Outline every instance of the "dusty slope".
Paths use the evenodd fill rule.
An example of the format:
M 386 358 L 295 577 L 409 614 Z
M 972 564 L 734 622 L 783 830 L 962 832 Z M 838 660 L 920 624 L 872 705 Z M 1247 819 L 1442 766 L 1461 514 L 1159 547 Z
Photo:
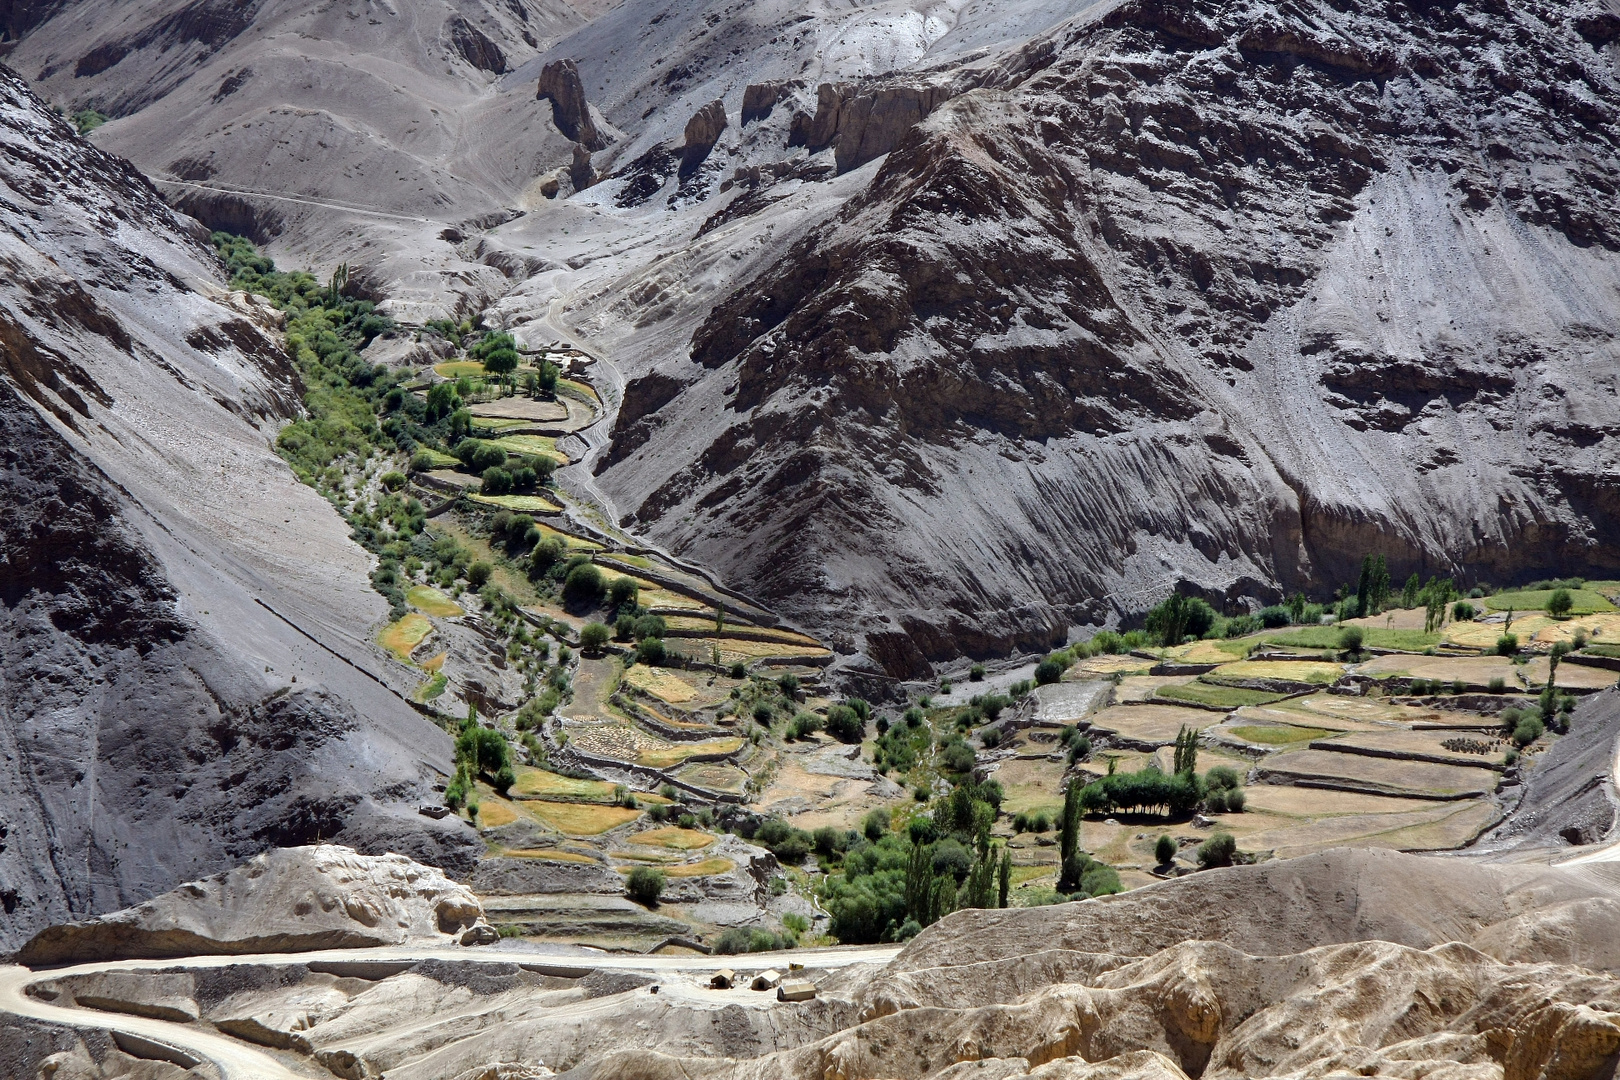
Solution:
M 449 741 L 385 684 L 389 669 L 365 638 L 386 608 L 367 585 L 368 557 L 347 539 L 342 521 L 273 455 L 268 440 L 297 400 L 290 369 L 266 326 L 272 314 L 224 291 L 212 252 L 127 163 L 94 149 L 0 68 L 0 502 L 7 525 L 0 548 L 0 648 L 9 663 L 0 691 L 0 949 L 11 949 L 43 925 L 124 906 L 274 845 L 337 837 L 363 850 L 385 845 L 463 870 L 471 865 L 465 828 L 414 813 L 449 762 Z
M 926 659 L 1060 637 L 1065 627 L 1142 609 L 1179 579 L 1216 597 L 1325 586 L 1345 577 L 1365 549 L 1384 548 L 1398 577 L 1415 570 L 1498 580 L 1537 567 L 1612 571 L 1616 410 L 1613 294 L 1620 227 L 1609 192 L 1620 175 L 1611 120 L 1620 104 L 1613 59 L 1620 18 L 1584 0 L 1511 7 L 1190 2 L 1113 5 L 1024 48 L 1028 72 L 944 104 L 874 171 L 863 192 L 764 271 L 745 277 L 690 338 L 691 364 L 660 350 L 656 364 L 636 365 L 602 487 L 655 536 L 829 632 L 873 611 L 892 619 L 851 642 L 892 674 L 919 670 Z M 663 326 L 624 341 L 669 344 Z
M 494 940 L 477 898 L 468 888 L 447 879 L 441 871 L 395 854 L 367 856 L 338 845 L 322 844 L 272 850 L 204 880 L 193 881 L 132 907 L 90 920 L 50 927 L 33 937 L 17 952 L 18 963 L 39 967 L 124 959 L 305 951 L 409 944 L 431 946 L 456 945 L 467 930 L 482 925 L 481 937 Z
M 402 308 L 419 299 L 439 313 L 465 295 L 477 303 L 500 291 L 502 274 L 463 257 L 441 234 L 449 224 L 489 217 L 501 220 L 522 203 L 525 186 L 568 159 L 569 144 L 546 122 L 530 81 L 522 92 L 495 93 L 497 78 L 585 20 L 562 0 L 451 0 L 294 3 L 289 0 L 155 0 L 113 5 L 79 0 L 56 5 L 7 56 L 44 96 L 71 109 L 94 107 L 114 118 L 94 139 L 166 182 L 164 194 L 214 225 L 276 241 L 275 251 L 321 267 L 351 261 L 386 282 Z M 221 194 L 219 189 L 268 193 L 265 199 Z

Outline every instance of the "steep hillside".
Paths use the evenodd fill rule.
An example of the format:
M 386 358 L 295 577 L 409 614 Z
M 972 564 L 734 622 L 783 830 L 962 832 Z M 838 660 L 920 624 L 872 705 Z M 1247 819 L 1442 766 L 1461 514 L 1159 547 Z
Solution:
M 945 103 L 901 141 L 846 206 L 738 285 L 690 337 L 691 363 L 665 356 L 627 387 L 618 447 L 603 460 L 602 486 L 644 530 L 823 630 L 867 626 L 844 640 L 891 674 L 917 673 L 929 660 L 1037 643 L 1142 609 L 1178 582 L 1217 599 L 1332 587 L 1371 549 L 1387 551 L 1392 570 L 1499 580 L 1544 567 L 1591 573 L 1615 569 L 1616 374 L 1617 185 L 1615 44 L 1620 16 L 1586 0 L 1520 6 L 1186 2 L 1113 4 L 1022 47 L 994 68 L 931 77 Z
M 275 312 L 227 292 L 213 251 L 128 163 L 97 150 L 46 109 L 11 71 L 0 67 L 0 501 L 7 525 L 0 540 L 0 646 L 9 667 L 0 688 L 0 951 L 8 950 L 45 925 L 129 904 L 273 845 L 337 838 L 362 850 L 387 846 L 460 871 L 470 868 L 474 842 L 463 826 L 416 814 L 449 763 L 449 740 L 409 708 L 364 637 L 387 609 L 366 583 L 369 561 L 325 502 L 297 483 L 269 446 L 275 427 L 295 409 L 299 390 L 272 329 Z

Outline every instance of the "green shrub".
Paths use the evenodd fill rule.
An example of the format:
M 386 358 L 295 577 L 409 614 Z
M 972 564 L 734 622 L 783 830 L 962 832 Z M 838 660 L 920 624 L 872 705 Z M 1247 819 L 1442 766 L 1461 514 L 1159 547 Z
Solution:
M 1559 588 L 1552 593 L 1546 604 L 1546 610 L 1553 618 L 1561 618 L 1567 615 L 1573 607 L 1573 600 L 1570 590 L 1566 588 Z
M 1279 605 L 1273 605 L 1262 609 L 1257 616 L 1262 627 L 1272 629 L 1288 626 L 1295 620 L 1290 608 Z M 1299 606 L 1301 613 L 1305 605 L 1301 595 Z
M 648 637 L 639 642 L 636 647 L 637 658 L 638 662 L 651 666 L 662 666 L 668 658 L 668 653 L 662 638 L 654 637 Z
M 867 813 L 862 822 L 862 831 L 867 840 L 875 843 L 890 831 L 892 823 L 892 816 L 888 808 L 878 808 Z
M 1470 603 L 1464 600 L 1459 600 L 1453 605 L 1452 614 L 1453 620 L 1459 622 L 1473 621 L 1477 613 L 1475 607 Z
M 1493 694 L 1500 694 L 1505 692 L 1505 681 L 1503 677 L 1499 676 L 1495 676 L 1490 679 L 1488 684 L 1489 692 Z
M 383 474 L 380 478 L 381 485 L 388 491 L 397 491 L 404 487 L 407 482 L 407 476 L 402 472 L 393 470 Z
M 494 789 L 504 797 L 516 780 L 515 773 L 510 763 L 502 765 L 495 773 L 491 782 Z
M 993 727 L 986 727 L 980 733 L 980 741 L 982 746 L 987 749 L 994 749 L 1000 745 L 1003 737 L 1001 729 Z
M 802 863 L 815 844 L 811 833 L 793 827 L 779 817 L 771 817 L 762 822 L 752 839 L 767 848 L 785 865 L 795 865 Z
M 1038 685 L 1046 685 L 1056 683 L 1061 679 L 1064 669 L 1057 661 L 1050 659 L 1045 659 L 1038 664 L 1035 670 L 1035 680 Z
M 978 682 L 984 680 L 986 673 L 986 669 L 984 664 L 975 663 L 971 666 L 969 675 L 970 681 Z
M 783 695 L 790 698 L 794 698 L 799 689 L 799 679 L 791 673 L 783 673 L 776 681 L 778 688 Z
M 599 652 L 608 642 L 612 636 L 613 630 L 603 623 L 593 621 L 585 624 L 580 633 L 581 646 L 584 651 L 591 652 Z
M 1338 647 L 1341 652 L 1353 654 L 1359 654 L 1364 646 L 1365 632 L 1361 626 L 1343 626 L 1338 633 Z
M 1178 847 L 1175 841 L 1167 835 L 1161 835 L 1156 842 L 1154 852 L 1158 865 L 1167 865 L 1172 862 L 1177 852 Z
M 632 629 L 632 635 L 637 641 L 649 638 L 663 638 L 667 631 L 667 623 L 660 615 L 646 614 L 635 619 Z
M 665 875 L 660 871 L 651 867 L 639 866 L 631 870 L 626 885 L 626 893 L 632 900 L 649 908 L 656 907 L 665 886 Z
M 741 661 L 737 661 L 732 664 L 729 672 L 730 677 L 734 679 L 742 679 L 747 677 L 747 669 L 745 664 Z
M 488 561 L 480 561 L 472 564 L 467 568 L 466 577 L 469 584 L 473 589 L 480 589 L 489 582 L 493 572 L 493 566 Z
M 941 754 L 941 763 L 947 772 L 963 774 L 971 771 L 977 759 L 974 749 L 958 736 L 945 745 Z
M 796 715 L 786 731 L 786 737 L 790 740 L 798 740 L 823 729 L 826 722 L 823 717 L 818 714 L 806 711 Z
M 1236 813 L 1243 812 L 1246 806 L 1246 792 L 1241 788 L 1234 788 L 1227 791 L 1225 795 L 1227 813 Z
M 605 583 L 600 569 L 592 563 L 587 561 L 574 566 L 568 573 L 565 579 L 563 592 L 565 599 L 576 604 L 595 604 L 600 602 L 605 592 Z
M 826 730 L 834 737 L 847 744 L 861 743 L 865 733 L 865 723 L 855 710 L 846 705 L 834 705 L 827 710 Z
M 1517 654 L 1519 647 L 1519 640 L 1516 634 L 1506 633 L 1499 637 L 1496 643 L 1496 653 L 1501 656 L 1510 657 Z
M 1214 835 L 1197 848 L 1197 860 L 1201 869 L 1208 869 L 1218 867 L 1228 867 L 1233 865 L 1236 848 L 1235 839 L 1228 833 L 1221 832 Z
M 1521 748 L 1528 746 L 1542 736 L 1546 730 L 1541 718 L 1530 714 L 1519 719 L 1514 727 L 1512 737 L 1515 744 Z
M 621 576 L 615 578 L 610 585 L 608 591 L 609 601 L 614 607 L 636 606 L 639 595 L 639 585 L 633 578 Z

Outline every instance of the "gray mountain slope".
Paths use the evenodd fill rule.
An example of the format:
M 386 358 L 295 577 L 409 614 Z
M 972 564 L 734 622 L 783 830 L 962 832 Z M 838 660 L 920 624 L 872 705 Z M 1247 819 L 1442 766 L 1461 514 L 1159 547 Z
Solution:
M 0 68 L 0 506 L 0 652 L 7 658 L 0 691 L 0 950 L 11 949 L 44 925 L 123 907 L 271 846 L 334 838 L 366 851 L 398 850 L 457 871 L 469 870 L 477 845 L 465 827 L 416 814 L 450 764 L 449 738 L 409 708 L 385 662 L 364 637 L 387 613 L 367 584 L 368 556 L 346 538 L 344 523 L 273 455 L 269 439 L 297 402 L 293 375 L 267 327 L 274 313 L 225 291 L 213 252 L 127 163 L 98 151 L 45 108 L 9 70 Z
M 1609 576 L 1616 570 L 1617 280 L 1616 146 L 1615 14 L 1591 2 L 1394 9 L 1382 4 L 1275 6 L 1237 1 L 1108 5 L 1022 48 L 1028 67 L 1008 81 L 960 94 L 907 134 L 844 207 L 775 257 L 761 253 L 687 342 L 691 364 L 671 348 L 674 326 L 643 329 L 649 313 L 623 303 L 626 353 L 658 334 L 657 363 L 631 372 L 613 450 L 601 460 L 600 485 L 653 536 L 826 632 L 867 624 L 840 644 L 894 675 L 921 671 L 928 660 L 1059 641 L 1071 626 L 1126 618 L 1181 584 L 1221 602 L 1333 586 L 1370 550 L 1386 551 L 1396 575 L 1441 573 L 1497 581 L 1554 570 Z M 683 327 L 711 301 L 705 294 L 669 318 Z

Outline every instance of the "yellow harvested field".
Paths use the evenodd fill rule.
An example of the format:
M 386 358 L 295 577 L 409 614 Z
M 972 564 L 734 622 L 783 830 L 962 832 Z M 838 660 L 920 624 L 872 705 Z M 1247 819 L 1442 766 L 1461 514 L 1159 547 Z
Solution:
M 1378 657 L 1362 665 L 1360 672 L 1374 677 L 1407 676 L 1450 683 L 1459 679 L 1472 688 L 1484 689 L 1493 677 L 1502 677 L 1510 687 L 1516 685 L 1514 665 L 1506 658 L 1494 656 L 1476 657 L 1431 657 L 1419 655 L 1387 655 Z
M 1226 664 L 1242 657 L 1253 642 L 1249 639 L 1240 639 L 1231 641 L 1206 639 L 1164 651 L 1166 659 L 1181 663 L 1198 664 Z
M 642 747 L 637 756 L 638 763 L 654 768 L 668 768 L 699 754 L 729 754 L 739 749 L 744 741 L 740 736 L 697 743 L 668 743 L 661 747 Z
M 1117 673 L 1145 673 L 1153 665 L 1153 661 L 1131 656 L 1105 654 L 1077 661 L 1065 674 L 1065 681 L 1073 681 L 1090 677 L 1111 675 Z
M 667 878 L 689 878 L 711 876 L 728 873 L 735 869 L 735 863 L 726 858 L 717 856 L 693 863 L 665 866 L 661 869 Z M 621 873 L 628 873 L 630 868 L 621 868 Z
M 1194 729 L 1210 727 L 1222 720 L 1221 714 L 1207 710 L 1185 708 L 1169 705 L 1146 704 L 1114 706 L 1093 714 L 1089 719 L 1095 728 L 1113 732 L 1133 741 L 1154 744 L 1171 744 L 1182 728 Z
M 402 660 L 408 660 L 411 652 L 419 646 L 433 630 L 431 622 L 422 615 L 414 612 L 408 614 L 398 621 L 384 628 L 379 635 L 378 643 Z
M 1378 697 L 1355 697 L 1322 693 L 1294 699 L 1276 705 L 1248 707 L 1241 711 L 1240 718 L 1253 718 L 1343 730 L 1359 730 L 1382 727 L 1392 724 L 1438 719 L 1440 714 L 1430 709 L 1393 703 Z
M 697 696 L 697 690 L 682 678 L 667 669 L 652 668 L 639 664 L 626 671 L 624 681 L 664 701 L 675 705 L 690 701 Z
M 1325 750 L 1302 749 L 1288 752 L 1266 759 L 1262 766 L 1268 772 L 1283 778 L 1325 781 L 1350 786 L 1357 785 L 1376 794 L 1424 793 L 1439 796 L 1485 795 L 1496 789 L 1497 777 L 1493 771 L 1480 768 L 1383 759 L 1359 755 L 1333 753 Z
M 531 809 L 536 817 L 564 833 L 575 836 L 591 836 L 600 834 L 633 821 L 641 816 L 641 811 L 612 806 L 572 803 L 534 802 Z
M 570 459 L 557 449 L 555 437 L 534 435 L 510 435 L 494 440 L 495 445 L 509 454 L 535 456 L 549 456 L 560 464 L 568 464 Z
M 1142 702 L 1152 699 L 1157 691 L 1165 687 L 1183 685 L 1194 681 L 1197 676 L 1187 675 L 1173 676 L 1127 675 L 1121 678 L 1114 692 L 1115 703 Z
M 504 849 L 502 854 L 509 857 L 586 864 L 595 864 L 599 861 L 582 854 L 554 849 Z
M 1558 668 L 1555 682 L 1558 687 L 1590 690 L 1603 689 L 1613 685 L 1620 679 L 1620 673 L 1613 670 L 1571 663 L 1565 661 Z M 1545 685 L 1550 669 L 1550 660 L 1544 656 L 1535 658 L 1520 668 L 1529 681 L 1532 688 L 1539 689 Z
M 637 833 L 630 838 L 630 843 L 643 846 L 651 846 L 682 850 L 697 850 L 711 845 L 716 837 L 696 830 L 671 826 Z
M 479 807 L 478 822 L 481 827 L 488 828 L 498 827 L 510 824 L 518 819 L 519 815 L 509 803 L 496 797 L 488 797 L 480 801 Z
M 464 609 L 438 590 L 424 585 L 419 585 L 411 588 L 407 593 L 407 602 L 429 616 L 445 618 L 459 617 L 465 614 Z
M 1251 679 L 1272 679 L 1328 685 L 1337 681 L 1345 671 L 1342 665 L 1320 661 L 1241 661 L 1223 665 L 1210 674 L 1216 678 Z
M 516 795 L 537 798 L 553 798 L 587 800 L 601 802 L 611 802 L 614 796 L 615 785 L 606 781 L 584 780 L 567 777 L 545 770 L 529 767 L 519 767 L 516 771 L 516 780 L 510 791 Z
M 562 508 L 549 500 L 536 495 L 511 495 L 489 496 L 479 494 L 468 496 L 472 501 L 513 511 L 528 513 L 560 513 Z
M 448 656 L 448 652 L 441 652 L 422 663 L 421 667 L 425 670 L 436 673 L 440 672 L 444 663 Z

